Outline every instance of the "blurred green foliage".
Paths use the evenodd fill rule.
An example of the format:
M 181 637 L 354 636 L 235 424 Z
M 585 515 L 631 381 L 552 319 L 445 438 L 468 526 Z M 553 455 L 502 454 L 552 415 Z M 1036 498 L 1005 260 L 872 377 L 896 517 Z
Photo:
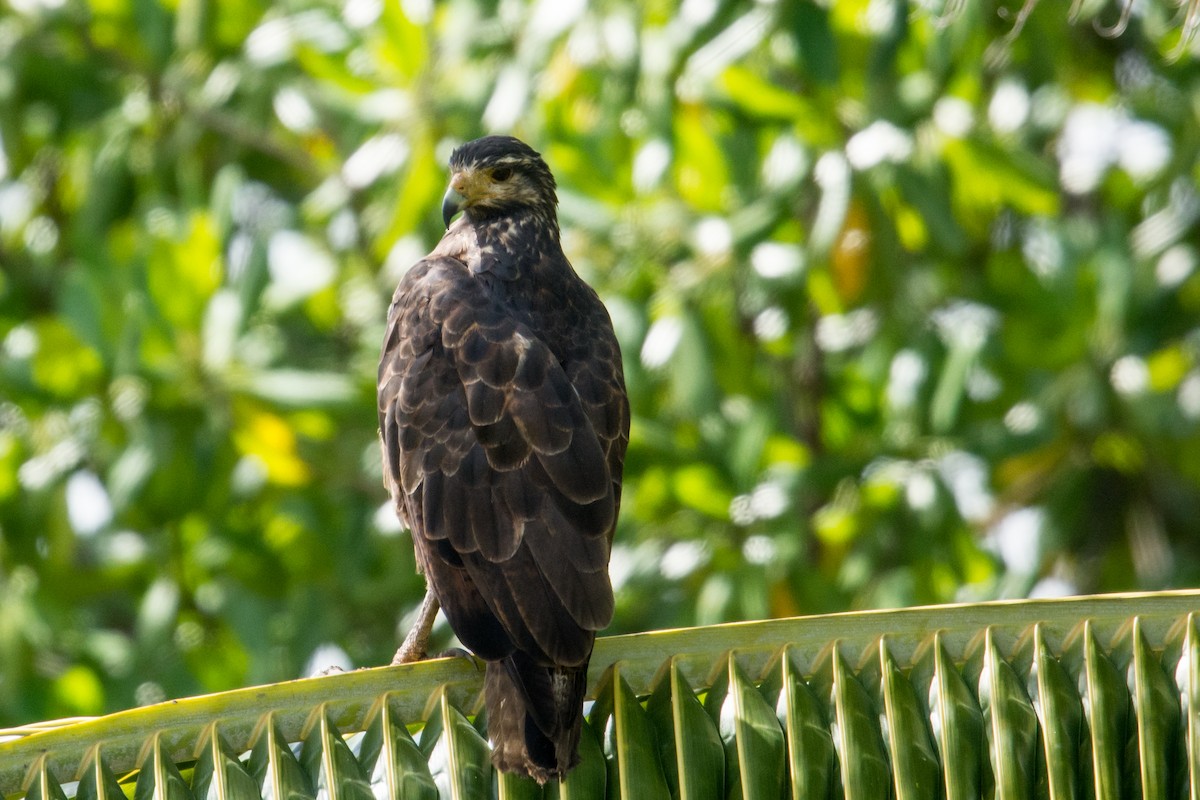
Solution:
M 623 346 L 635 418 L 612 575 L 619 595 L 614 632 L 841 609 L 1072 592 L 1195 585 L 1200 578 L 1200 166 L 1200 69 L 1176 2 L 1143 2 L 1123 28 L 1120 5 L 1093 0 L 1073 4 L 845 2 L 498 0 L 6 0 L 0 10 L 0 723 L 98 711 L 298 675 L 323 644 L 337 645 L 358 665 L 386 663 L 422 593 L 409 542 L 384 500 L 376 439 L 374 378 L 387 300 L 401 273 L 436 242 L 449 149 L 487 131 L 515 132 L 541 150 L 559 178 L 566 252 L 608 303 Z

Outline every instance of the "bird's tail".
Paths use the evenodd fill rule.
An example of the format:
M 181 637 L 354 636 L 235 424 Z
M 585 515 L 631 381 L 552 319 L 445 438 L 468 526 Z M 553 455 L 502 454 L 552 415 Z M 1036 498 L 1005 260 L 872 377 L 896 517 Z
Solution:
M 581 730 L 583 701 L 586 690 L 587 663 L 574 667 L 540 666 L 519 651 L 503 660 L 487 663 L 485 686 L 489 737 L 493 747 L 492 760 L 499 770 L 527 775 L 542 783 L 554 778 L 561 778 L 579 761 L 577 749 Z

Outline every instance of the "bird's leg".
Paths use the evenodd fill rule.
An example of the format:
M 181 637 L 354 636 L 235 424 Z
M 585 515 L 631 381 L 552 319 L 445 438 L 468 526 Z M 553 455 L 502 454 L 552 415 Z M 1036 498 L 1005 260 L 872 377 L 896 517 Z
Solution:
M 395 665 L 415 662 L 425 659 L 428 655 L 427 650 L 433 624 L 440 607 L 439 602 L 432 589 L 428 588 L 419 612 L 418 617 L 405 639 L 393 658 L 391 664 Z

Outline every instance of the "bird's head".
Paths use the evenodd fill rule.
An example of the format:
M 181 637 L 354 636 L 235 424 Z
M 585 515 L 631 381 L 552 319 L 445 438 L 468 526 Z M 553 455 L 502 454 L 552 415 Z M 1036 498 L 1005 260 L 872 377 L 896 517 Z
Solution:
M 556 185 L 552 174 L 540 155 L 521 140 L 507 136 L 488 136 L 464 144 L 453 152 L 450 159 L 451 181 L 443 200 L 442 210 L 444 222 L 448 228 L 452 218 L 462 210 L 473 222 L 506 215 L 522 209 L 530 209 L 547 217 L 556 226 Z

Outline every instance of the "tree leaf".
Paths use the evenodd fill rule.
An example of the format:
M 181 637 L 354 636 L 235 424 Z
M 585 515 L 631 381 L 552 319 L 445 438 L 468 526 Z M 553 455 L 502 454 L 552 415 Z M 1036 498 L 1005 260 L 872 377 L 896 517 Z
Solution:
M 725 793 L 728 798 L 778 798 L 783 790 L 785 778 L 786 745 L 784 735 L 774 711 L 759 692 L 756 686 L 748 680 L 732 651 L 726 657 L 721 672 L 706 696 L 705 709 L 715 722 L 725 749 Z
M 777 669 L 772 670 L 764 683 L 763 690 L 769 695 L 776 694 L 776 714 L 786 736 L 790 795 L 793 800 L 821 800 L 832 796 L 834 777 L 837 771 L 836 754 L 826 715 L 814 693 L 793 663 L 789 647 L 782 654 Z
M 832 678 L 831 705 L 833 712 L 831 723 L 834 745 L 839 757 L 842 784 L 847 800 L 862 800 L 888 797 L 890 784 L 888 765 L 876 720 L 878 716 L 869 696 L 845 663 L 839 648 L 834 648 L 832 659 Z
M 438 800 L 438 789 L 423 753 L 413 740 L 389 694 L 384 698 L 364 734 L 357 757 L 376 797 L 395 798 L 399 800 Z
M 163 736 L 156 731 L 150 740 L 148 753 L 140 764 L 134 794 L 134 800 L 192 800 L 192 794 L 176 764 L 168 755 L 163 746 Z M 37 800 L 50 800 L 49 796 Z
M 443 691 L 436 701 L 434 714 L 427 720 L 420 739 L 420 747 L 429 763 L 430 771 L 441 796 L 453 800 L 473 800 L 486 798 L 490 796 L 492 765 L 487 742 L 460 711 L 451 704 Z
M 644 797 L 648 800 L 670 797 L 657 756 L 659 749 L 652 725 L 629 685 L 625 682 L 619 665 L 614 665 L 598 696 L 590 719 L 593 727 L 603 732 L 603 753 L 608 766 L 608 784 L 623 797 Z
M 318 707 L 315 719 L 301 749 L 300 760 L 306 771 L 318 796 L 327 797 L 331 800 L 374 800 L 370 785 L 331 716 L 327 707 Z
M 1134 717 L 1136 723 L 1139 770 L 1137 774 L 1143 797 L 1169 797 L 1175 794 L 1172 787 L 1175 769 L 1175 754 L 1179 751 L 1180 709 L 1175 689 L 1163 669 L 1159 655 L 1149 646 L 1141 620 L 1135 617 L 1132 632 L 1133 658 L 1129 666 L 1128 684 L 1132 690 Z
M 980 796 L 980 770 L 985 746 L 983 715 L 975 698 L 947 651 L 941 632 L 935 634 L 931 651 L 932 666 L 928 692 L 929 718 L 944 772 L 944 787 L 947 800 L 963 800 Z
M 261 800 L 259 786 L 220 735 L 218 725 L 211 725 L 203 739 L 204 745 L 192 774 L 192 792 L 196 800 Z
M 263 800 L 295 800 L 299 798 L 316 796 L 311 781 L 276 722 L 273 714 L 267 713 L 251 751 L 248 767 L 260 789 Z
M 1082 772 L 1086 779 L 1085 783 L 1099 800 L 1116 800 L 1122 796 L 1125 750 L 1130 699 L 1121 676 L 1100 647 L 1092 621 L 1084 621 L 1082 633 L 1075 644 L 1077 662 L 1082 662 L 1078 668 L 1077 677 L 1089 739 L 1084 741 L 1091 761 Z
M 647 714 L 654 726 L 660 749 L 664 775 L 672 796 L 684 800 L 721 796 L 725 786 L 725 753 L 723 743 L 715 725 L 698 699 L 676 661 L 672 659 L 665 679 L 660 681 L 647 702 Z
M 925 721 L 912 686 L 896 664 L 887 647 L 885 639 L 880 639 L 879 654 L 882 670 L 882 694 L 884 702 L 885 740 L 890 759 L 895 797 L 899 800 L 913 800 L 936 795 L 940 784 L 940 766 Z
M 1080 785 L 1076 755 L 1080 750 L 1083 721 L 1083 713 L 1078 691 L 1063 667 L 1047 647 L 1043 627 L 1039 625 L 1035 627 L 1033 661 L 1030 674 L 1030 691 L 1041 725 L 1045 762 L 1047 769 L 1047 789 L 1050 800 L 1060 800 L 1077 797 Z
M 1035 756 L 1038 733 L 1036 714 L 1016 673 L 1001 654 L 992 632 L 989 628 L 986 634 L 983 669 L 979 679 L 979 699 L 988 740 L 993 779 L 997 796 L 1010 797 L 1032 794 L 1036 783 Z

